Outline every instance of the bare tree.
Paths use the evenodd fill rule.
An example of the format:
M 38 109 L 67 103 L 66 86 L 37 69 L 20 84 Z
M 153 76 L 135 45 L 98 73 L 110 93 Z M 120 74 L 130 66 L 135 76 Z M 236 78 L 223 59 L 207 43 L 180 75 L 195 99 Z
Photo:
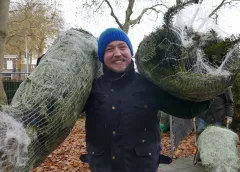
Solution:
M 163 1 L 152 0 L 150 5 L 149 3 L 145 8 L 136 10 L 138 5 L 136 5 L 137 1 L 139 3 L 142 1 L 129 0 L 125 0 L 125 2 L 120 2 L 117 0 L 93 0 L 91 1 L 85 0 L 83 4 L 83 7 L 89 11 L 89 10 L 94 12 L 92 13 L 104 14 L 102 13 L 108 10 L 110 15 L 115 22 L 118 26 L 120 28 L 126 32 L 127 34 L 129 31 L 130 27 L 132 27 L 137 24 L 141 23 L 143 17 L 148 14 L 153 12 L 157 15 L 165 10 L 161 7 L 168 8 Z M 235 1 L 233 0 L 222 0 L 222 2 L 209 14 L 209 18 L 210 17 L 218 10 L 223 6 L 227 4 L 231 4 Z M 178 5 L 184 2 L 188 1 L 192 1 L 195 3 L 201 3 L 204 1 L 202 0 L 176 0 L 176 5 Z M 118 14 L 119 9 L 121 9 L 124 8 L 125 10 L 125 14 Z M 135 18 L 132 17 L 134 12 L 141 10 Z M 145 1 L 141 3 L 146 3 L 146 1 Z M 124 3 L 128 5 L 123 5 Z M 124 19 L 122 19 L 123 17 L 124 15 Z
M 217 11 L 223 7 L 227 5 L 229 5 L 231 7 L 236 6 L 237 3 L 240 2 L 239 0 L 222 0 L 216 7 L 209 15 L 209 17 L 211 17 L 215 14 L 216 14 Z M 201 3 L 205 0 L 185 0 L 188 1 L 192 1 L 197 4 L 200 3 Z M 176 0 L 176 4 L 178 5 L 183 2 L 181 1 L 183 0 Z
M 221 8 L 227 5 L 231 6 L 235 6 L 237 2 L 236 0 L 222 0 L 220 4 L 218 5 L 217 6 L 209 15 L 209 17 L 211 17 Z M 238 2 L 240 2 L 239 0 Z
M 167 8 L 167 6 L 161 1 L 152 1 L 152 4 L 140 10 L 141 12 L 138 13 L 137 17 L 133 18 L 132 15 L 133 14 L 136 1 L 134 0 L 127 0 L 127 4 L 128 4 L 125 8 L 125 13 L 123 21 L 121 23 L 121 17 L 123 16 L 118 16 L 116 12 L 121 6 L 120 2 L 117 0 L 113 1 L 107 0 L 92 0 L 91 2 L 87 1 L 84 2 L 83 7 L 89 9 L 91 8 L 92 10 L 94 7 L 94 13 L 101 13 L 101 9 L 102 10 L 106 8 L 110 9 L 110 14 L 111 16 L 117 24 L 119 28 L 120 28 L 127 33 L 129 32 L 130 27 L 132 27 L 135 25 L 140 23 L 144 15 L 147 15 L 148 13 L 155 12 L 157 16 L 160 13 L 162 13 L 162 7 Z
M 5 47 L 5 39 L 7 35 L 7 28 L 8 12 L 9 8 L 10 0 L 1 0 L 0 3 L 0 71 L 2 72 L 3 67 L 3 63 Z M 4 89 L 2 81 L 2 77 L 0 74 L 0 104 L 6 104 L 7 102 L 7 98 Z

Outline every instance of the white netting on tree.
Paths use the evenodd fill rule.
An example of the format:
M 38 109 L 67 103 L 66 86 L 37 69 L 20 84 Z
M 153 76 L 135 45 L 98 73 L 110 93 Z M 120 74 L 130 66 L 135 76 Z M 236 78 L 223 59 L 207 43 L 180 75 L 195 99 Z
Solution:
M 240 161 L 238 155 L 237 146 L 239 139 L 236 133 L 226 128 L 224 128 L 217 126 L 208 126 L 200 135 L 197 143 L 198 149 L 202 163 L 208 171 L 213 172 L 238 172 L 240 169 Z
M 139 44 L 138 50 L 135 56 L 137 65 L 139 72 L 162 88 L 174 95 L 181 98 L 194 101 L 201 101 L 210 99 L 222 93 L 227 88 L 232 85 L 240 68 L 240 53 L 239 44 L 240 38 L 227 35 L 216 25 L 212 19 L 208 18 L 207 14 L 202 7 L 201 4 L 193 4 L 191 1 L 186 3 L 169 9 L 164 16 L 164 25 L 149 35 L 145 37 L 143 41 Z
M 15 95 L 10 106 L 2 106 L 0 114 L 0 172 L 10 171 L 12 172 L 29 171 L 32 167 L 37 165 L 45 159 L 48 154 L 62 142 L 71 130 L 87 99 L 90 92 L 93 79 L 100 74 L 99 70 L 101 66 L 97 61 L 96 55 L 97 45 L 97 39 L 86 31 L 72 29 L 62 33 L 42 59 L 40 64 L 20 86 Z

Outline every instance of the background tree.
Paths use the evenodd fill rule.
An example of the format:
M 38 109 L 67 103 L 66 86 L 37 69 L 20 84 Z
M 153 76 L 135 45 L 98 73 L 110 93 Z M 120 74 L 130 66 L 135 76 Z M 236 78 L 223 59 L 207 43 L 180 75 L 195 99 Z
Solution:
M 209 17 L 211 17 L 215 14 L 216 14 L 217 11 L 224 7 L 229 6 L 230 8 L 235 6 L 239 3 L 235 0 L 222 0 L 215 8 L 209 15 Z
M 47 4 L 44 0 L 23 0 L 20 2 L 14 2 L 10 4 L 9 22 L 8 23 L 9 35 L 6 40 L 6 46 L 7 52 L 13 54 L 17 54 L 19 58 L 18 61 L 22 61 L 23 55 L 26 55 L 26 48 L 27 50 L 27 55 L 30 61 L 30 67 L 31 65 L 33 56 L 37 57 L 43 54 L 49 40 L 55 39 L 63 25 L 63 20 L 61 16 L 61 12 L 52 5 Z
M 82 3 L 84 9 L 78 9 L 84 11 L 80 14 L 88 13 L 90 19 L 98 18 L 99 20 L 103 15 L 108 22 L 114 21 L 119 27 L 127 33 L 129 33 L 129 29 L 137 24 L 142 23 L 150 13 L 151 15 L 155 14 L 156 19 L 168 8 L 169 4 L 174 2 L 159 0 L 152 0 L 148 1 L 140 0 L 137 1 L 133 0 L 126 0 L 122 1 L 112 0 L 84 0 Z M 227 7 L 232 6 L 237 2 L 233 0 L 221 0 L 214 10 L 209 14 L 210 17 L 216 13 L 219 9 Z M 178 5 L 181 3 L 189 1 L 193 1 L 196 3 L 204 3 L 208 1 L 204 0 L 174 0 L 175 4 Z M 155 22 L 157 21 L 153 21 L 153 23 Z M 161 23 L 158 24 L 161 25 Z
M 132 27 L 137 24 L 139 24 L 142 20 L 144 16 L 154 12 L 156 15 L 156 19 L 158 16 L 158 14 L 163 12 L 163 10 L 167 8 L 167 7 L 163 1 L 155 0 L 147 1 L 149 2 L 138 0 L 139 1 L 131 0 L 127 0 L 121 1 L 115 0 L 109 1 L 111 0 L 95 0 L 88 2 L 90 1 L 85 0 L 83 4 L 84 9 L 88 10 L 94 14 L 103 14 L 104 11 L 108 10 L 108 12 L 114 20 L 118 26 L 120 28 L 127 33 L 129 32 L 130 27 Z M 144 3 L 145 8 L 139 9 L 139 5 L 137 5 L 141 3 Z M 125 9 L 125 14 L 123 13 L 119 13 L 120 8 L 121 9 Z M 136 13 L 135 17 L 133 17 L 133 13 Z
M 227 6 L 229 7 L 233 7 L 237 5 L 237 1 L 239 0 L 221 0 L 221 1 L 214 9 L 209 15 L 209 17 L 212 17 L 215 13 L 216 15 L 216 12 L 222 8 Z M 205 0 L 176 0 L 176 4 L 178 5 L 184 1 L 184 2 L 191 1 L 192 1 L 197 4 L 200 3 L 201 3 Z
M 7 35 L 7 28 L 8 12 L 9 8 L 10 0 L 1 0 L 0 3 L 0 72 L 2 72 L 3 66 L 4 51 L 5 47 L 5 39 Z M 3 86 L 2 79 L 2 75 L 0 75 L 0 104 L 5 104 L 7 103 L 7 99 Z

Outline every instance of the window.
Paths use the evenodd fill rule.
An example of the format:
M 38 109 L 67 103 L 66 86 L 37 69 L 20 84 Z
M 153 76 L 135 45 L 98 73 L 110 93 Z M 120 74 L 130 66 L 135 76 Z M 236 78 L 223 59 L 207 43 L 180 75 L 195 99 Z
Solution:
M 7 60 L 7 69 L 13 69 L 13 64 L 12 60 Z

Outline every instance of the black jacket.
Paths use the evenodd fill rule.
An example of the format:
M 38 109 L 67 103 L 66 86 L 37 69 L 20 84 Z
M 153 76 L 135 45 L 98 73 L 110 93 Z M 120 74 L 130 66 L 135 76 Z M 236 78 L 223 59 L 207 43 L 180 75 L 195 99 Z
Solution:
M 201 118 L 208 123 L 220 122 L 224 120 L 226 116 L 232 117 L 233 113 L 233 97 L 231 89 L 229 88 L 223 93 L 215 98 L 208 109 L 205 111 L 199 114 L 199 118 Z
M 104 66 L 104 75 L 94 81 L 92 90 L 86 106 L 86 137 L 89 165 L 92 172 L 156 172 L 158 167 L 158 163 L 160 148 L 160 133 L 157 115 L 158 109 L 175 116 L 182 118 L 191 118 L 200 112 L 208 108 L 209 101 L 197 103 L 179 99 L 158 88 L 139 74 L 135 72 L 133 62 L 130 66 L 126 72 L 122 74 L 118 74 L 110 71 Z

